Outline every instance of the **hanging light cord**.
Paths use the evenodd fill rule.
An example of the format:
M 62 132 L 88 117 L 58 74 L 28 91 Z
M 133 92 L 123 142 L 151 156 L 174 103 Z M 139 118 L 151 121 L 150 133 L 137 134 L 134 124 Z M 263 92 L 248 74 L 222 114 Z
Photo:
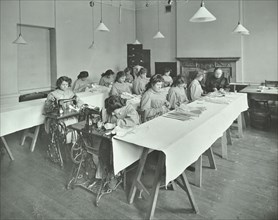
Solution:
M 136 29 L 137 25 L 137 16 L 136 7 L 135 9 L 135 41 L 137 38 L 137 27 Z
M 54 28 L 56 32 L 56 0 L 54 0 Z
M 158 3 L 157 4 L 158 18 L 158 30 L 159 32 L 160 22 L 159 19 L 160 21 L 159 17 L 160 19 L 159 12 L 159 3 L 161 2 L 157 1 Z
M 95 30 L 94 25 L 94 3 L 92 3 L 92 32 L 93 42 L 94 40 L 94 28 Z
M 102 22 L 102 0 L 101 1 L 101 21 L 99 22 Z
M 21 33 L 21 1 L 19 0 L 19 23 L 20 35 Z
M 240 8 L 241 4 L 241 0 L 238 1 L 239 13 L 239 22 L 241 22 L 241 6 Z

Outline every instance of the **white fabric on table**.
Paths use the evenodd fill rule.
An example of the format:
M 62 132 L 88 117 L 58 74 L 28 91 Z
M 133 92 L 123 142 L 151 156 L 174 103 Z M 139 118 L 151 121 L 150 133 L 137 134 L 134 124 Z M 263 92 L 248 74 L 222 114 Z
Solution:
M 223 97 L 232 101 L 228 104 L 223 104 L 207 102 L 203 100 L 198 100 L 189 104 L 191 107 L 204 107 L 207 109 L 198 117 L 193 118 L 193 120 L 181 121 L 163 117 L 158 117 L 135 128 L 133 132 L 130 132 L 123 137 L 114 136 L 113 143 L 114 170 L 115 174 L 124 169 L 140 158 L 143 148 L 144 147 L 164 152 L 166 156 L 166 183 L 177 178 L 186 168 L 198 159 L 200 155 L 206 151 L 229 127 L 238 116 L 242 112 L 248 109 L 247 98 L 247 94 L 236 94 L 232 93 Z
M 1 118 L 0 136 L 4 136 L 14 132 L 43 124 L 45 118 L 43 114 L 44 110 L 45 98 L 44 99 L 40 99 L 29 101 L 12 104 L 6 105 L 1 105 L 0 120 Z M 86 92 L 78 93 L 77 94 L 83 102 L 93 106 L 104 107 L 104 101 L 108 96 L 108 89 L 94 93 L 90 92 Z

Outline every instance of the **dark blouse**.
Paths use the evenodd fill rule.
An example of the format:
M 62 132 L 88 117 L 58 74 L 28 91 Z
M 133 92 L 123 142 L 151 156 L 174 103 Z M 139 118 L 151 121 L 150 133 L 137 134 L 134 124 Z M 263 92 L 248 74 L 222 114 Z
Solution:
M 206 90 L 208 92 L 213 92 L 215 87 L 216 88 L 218 89 L 218 90 L 222 88 L 224 89 L 228 88 L 229 84 L 227 78 L 223 77 L 217 78 L 215 76 L 211 76 L 213 77 L 208 78 L 205 84 Z

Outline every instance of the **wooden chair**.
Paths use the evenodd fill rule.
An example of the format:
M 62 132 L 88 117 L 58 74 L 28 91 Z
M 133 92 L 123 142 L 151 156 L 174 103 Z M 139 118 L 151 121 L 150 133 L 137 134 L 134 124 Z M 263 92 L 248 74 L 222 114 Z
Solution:
M 251 99 L 250 102 L 250 106 L 249 111 L 251 126 L 256 128 L 263 129 L 268 129 L 270 126 L 271 118 L 271 114 L 268 102 L 267 100 L 263 100 Z

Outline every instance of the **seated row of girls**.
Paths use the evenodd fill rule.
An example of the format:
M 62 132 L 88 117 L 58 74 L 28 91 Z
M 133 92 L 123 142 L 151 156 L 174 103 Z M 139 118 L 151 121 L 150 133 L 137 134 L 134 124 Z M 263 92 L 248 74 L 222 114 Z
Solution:
M 139 72 L 137 77 L 134 79 L 132 84 L 126 82 L 126 77 L 127 79 L 125 72 L 121 71 L 117 73 L 115 81 L 110 92 L 110 95 L 116 95 L 120 96 L 123 93 L 133 93 L 139 95 L 140 95 L 145 91 L 146 85 L 147 84 L 149 80 L 146 76 L 147 76 L 147 69 L 143 68 L 141 68 Z
M 106 72 L 101 75 L 101 80 L 100 78 L 99 85 L 100 85 L 108 87 L 114 83 L 116 76 L 115 76 L 116 74 L 110 69 L 109 68 Z M 130 83 L 132 83 L 136 77 L 134 76 L 133 71 L 130 67 L 126 67 L 123 72 L 125 73 L 126 79 L 125 77 L 125 82 Z
M 145 117 L 147 121 L 159 116 L 179 106 L 183 103 L 187 103 L 188 101 L 185 89 L 186 84 L 182 77 L 177 77 L 169 90 L 167 96 L 163 93 L 161 89 L 164 83 L 164 78 L 158 74 L 151 77 L 150 82 L 146 86 L 146 91 L 143 93 L 140 104 L 140 109 L 145 112 Z

